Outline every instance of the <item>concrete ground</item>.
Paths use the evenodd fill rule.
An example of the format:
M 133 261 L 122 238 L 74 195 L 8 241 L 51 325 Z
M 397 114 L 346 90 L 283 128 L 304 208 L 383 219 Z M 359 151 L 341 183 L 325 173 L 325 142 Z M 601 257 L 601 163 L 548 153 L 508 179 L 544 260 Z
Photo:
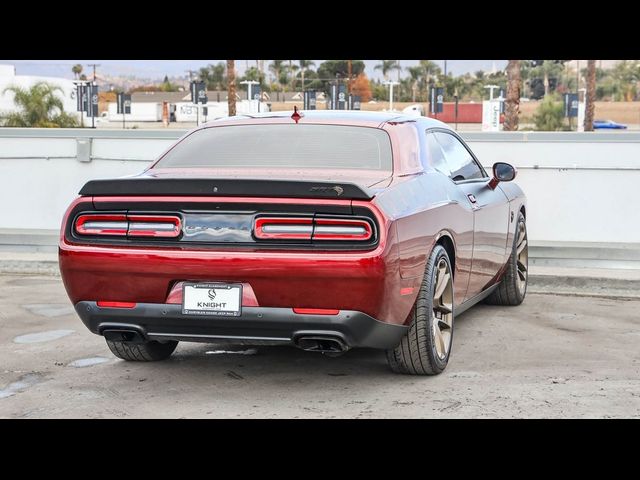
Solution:
M 180 344 L 173 357 L 165 362 L 146 364 L 124 362 L 112 356 L 103 339 L 88 332 L 72 310 L 59 277 L 30 275 L 1 275 L 0 286 L 0 418 L 47 417 L 111 418 L 132 417 L 276 418 L 535 417 L 640 417 L 640 300 L 530 293 L 522 306 L 509 308 L 478 305 L 457 319 L 452 358 L 446 371 L 438 377 L 414 377 L 391 374 L 382 351 L 354 350 L 336 359 L 285 347 L 230 347 L 206 344 Z

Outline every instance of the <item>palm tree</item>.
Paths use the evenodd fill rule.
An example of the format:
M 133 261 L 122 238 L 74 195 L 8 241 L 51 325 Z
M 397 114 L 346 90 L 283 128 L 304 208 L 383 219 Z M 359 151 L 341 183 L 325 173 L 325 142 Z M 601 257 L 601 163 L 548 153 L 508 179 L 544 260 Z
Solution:
M 269 65 L 269 69 L 274 75 L 277 83 L 280 88 L 281 91 L 282 89 L 282 85 L 280 81 L 282 69 L 283 69 L 284 61 L 282 60 L 273 60 L 271 64 Z
M 62 99 L 55 93 L 65 94 L 61 87 L 44 82 L 38 82 L 30 87 L 10 86 L 4 89 L 2 93 L 12 92 L 14 96 L 13 103 L 23 111 L 6 114 L 2 119 L 5 127 L 36 127 L 40 128 L 59 127 L 74 127 L 78 124 L 74 117 L 64 112 Z
M 236 116 L 236 83 L 235 64 L 235 60 L 227 60 L 227 73 L 228 95 L 228 112 L 229 116 Z
M 420 81 L 422 80 L 423 70 L 419 65 L 414 67 L 407 67 L 406 69 L 410 74 L 412 97 L 412 102 L 416 102 L 417 92 L 418 94 L 418 86 Z
M 83 70 L 83 66 L 81 64 L 77 64 L 72 67 L 72 71 L 75 79 L 78 79 Z
M 509 60 L 507 67 L 507 89 L 505 107 L 505 111 L 504 130 L 509 131 L 514 131 L 518 130 L 518 121 L 520 97 L 520 86 L 521 82 L 520 67 L 520 60 Z
M 419 64 L 423 71 L 424 71 L 424 75 L 427 86 L 431 85 L 431 75 L 437 76 L 440 72 L 440 68 L 435 62 L 428 60 L 420 60 Z
M 549 89 L 550 85 L 549 78 L 559 75 L 562 71 L 564 67 L 559 63 L 555 61 L 551 60 L 544 60 L 541 65 L 532 68 L 531 75 L 533 77 L 543 77 L 543 81 L 545 96 L 549 93 Z
M 305 71 L 310 68 L 308 67 L 315 66 L 314 62 L 310 60 L 299 60 L 300 69 L 301 73 L 301 83 L 302 85 L 301 88 L 304 93 L 305 87 Z
M 374 70 L 381 70 L 382 74 L 386 82 L 388 79 L 390 71 L 398 69 L 398 65 L 396 60 L 382 60 L 380 64 L 377 64 L 374 68 Z
M 586 101 L 585 110 L 584 131 L 593 131 L 593 123 L 595 110 L 596 88 L 596 60 L 588 60 L 587 67 L 587 82 Z

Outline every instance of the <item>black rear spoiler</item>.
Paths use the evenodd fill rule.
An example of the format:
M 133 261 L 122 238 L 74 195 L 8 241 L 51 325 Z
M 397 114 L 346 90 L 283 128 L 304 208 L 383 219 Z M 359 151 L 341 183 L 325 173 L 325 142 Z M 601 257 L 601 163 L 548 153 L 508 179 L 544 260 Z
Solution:
M 86 183 L 80 191 L 80 195 L 93 196 L 151 196 L 155 195 L 186 196 L 249 196 L 311 198 L 329 198 L 367 200 L 373 198 L 373 193 L 368 192 L 360 186 L 350 183 L 315 182 L 305 181 L 274 180 L 230 179 L 219 179 L 132 177 L 128 178 L 93 180 Z

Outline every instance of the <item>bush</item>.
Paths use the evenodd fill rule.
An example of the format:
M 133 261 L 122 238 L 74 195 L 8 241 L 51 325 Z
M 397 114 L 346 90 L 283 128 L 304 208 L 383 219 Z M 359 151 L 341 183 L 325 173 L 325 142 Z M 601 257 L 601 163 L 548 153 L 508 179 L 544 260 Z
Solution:
M 543 131 L 558 131 L 564 129 L 564 108 L 562 103 L 557 101 L 553 95 L 547 95 L 540 104 L 533 118 L 536 130 Z

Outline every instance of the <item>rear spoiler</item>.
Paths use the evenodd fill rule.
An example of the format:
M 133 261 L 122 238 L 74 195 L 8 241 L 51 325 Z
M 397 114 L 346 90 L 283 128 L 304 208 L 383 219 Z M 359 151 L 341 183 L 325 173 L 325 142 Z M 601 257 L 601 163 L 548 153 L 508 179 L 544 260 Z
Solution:
M 327 198 L 369 200 L 374 196 L 372 192 L 366 191 L 363 187 L 350 183 L 341 183 L 277 180 L 227 179 L 220 179 L 132 177 L 128 178 L 93 180 L 86 183 L 79 192 L 80 195 L 91 196 L 147 196 L 151 195 L 176 196 L 253 196 L 276 197 L 314 198 Z

